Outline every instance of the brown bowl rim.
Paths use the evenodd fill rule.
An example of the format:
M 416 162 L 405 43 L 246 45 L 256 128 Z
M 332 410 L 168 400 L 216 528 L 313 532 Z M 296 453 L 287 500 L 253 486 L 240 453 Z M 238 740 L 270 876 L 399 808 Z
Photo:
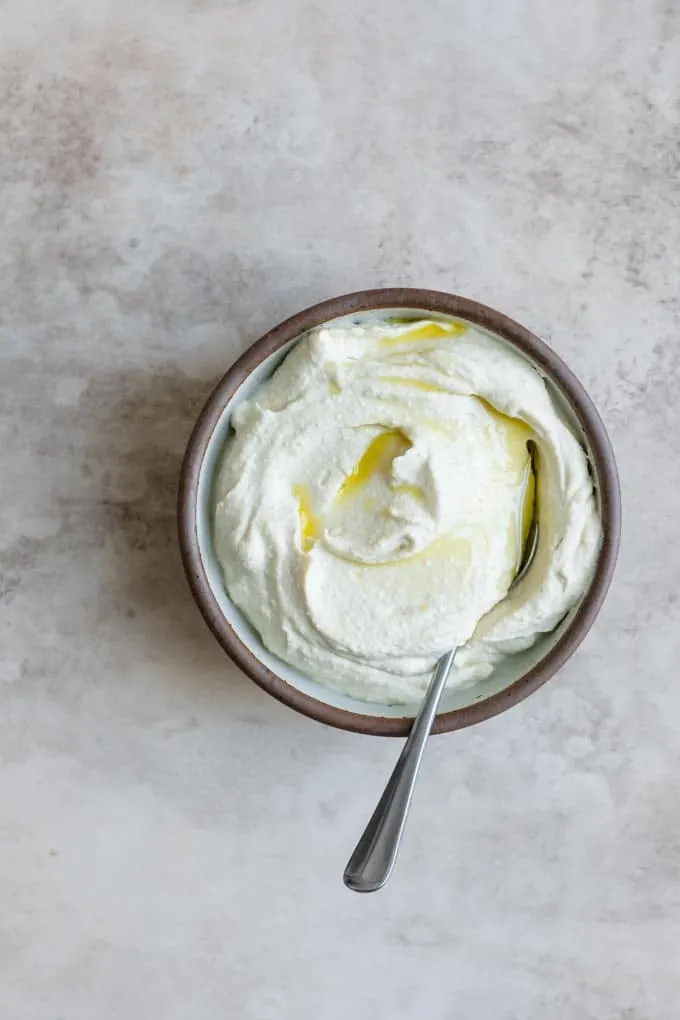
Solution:
M 230 399 L 248 376 L 272 353 L 307 331 L 338 317 L 388 308 L 430 311 L 460 317 L 500 335 L 528 356 L 555 381 L 568 400 L 588 439 L 600 488 L 603 541 L 591 586 L 564 633 L 541 661 L 504 690 L 468 706 L 438 714 L 432 732 L 449 732 L 484 721 L 519 703 L 553 677 L 582 642 L 598 615 L 611 581 L 618 552 L 621 524 L 620 488 L 615 458 L 604 424 L 586 390 L 559 356 L 543 341 L 525 327 L 504 314 L 477 301 L 449 293 L 419 288 L 383 288 L 355 292 L 320 302 L 288 318 L 252 344 L 225 373 L 205 403 L 189 439 L 180 474 L 178 497 L 178 527 L 181 556 L 193 597 L 210 630 L 225 651 L 249 678 L 278 700 L 314 720 L 348 731 L 379 736 L 405 737 L 412 723 L 412 716 L 389 717 L 360 714 L 325 703 L 301 691 L 267 668 L 236 634 L 221 611 L 210 586 L 200 554 L 197 525 L 197 499 L 198 483 L 209 441 Z

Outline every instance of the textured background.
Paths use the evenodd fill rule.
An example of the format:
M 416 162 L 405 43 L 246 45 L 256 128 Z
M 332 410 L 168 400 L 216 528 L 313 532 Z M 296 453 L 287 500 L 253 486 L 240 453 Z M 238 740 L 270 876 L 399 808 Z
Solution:
M 677 1020 L 680 991 L 680 776 L 679 587 L 680 448 L 677 401 L 680 384 L 680 4 L 673 0 L 575 0 L 570 5 L 537 0 L 319 0 L 3 0 L 0 4 L 1 337 L 0 674 L 0 1014 L 3 1020 L 330 1020 L 422 1017 L 441 1020 Z M 593 634 L 561 676 L 518 708 L 480 727 L 433 741 L 397 873 L 384 893 L 363 899 L 343 890 L 340 872 L 399 745 L 323 729 L 271 701 L 231 667 L 199 620 L 180 572 L 173 519 L 176 475 L 192 420 L 216 377 L 263 330 L 308 303 L 356 288 L 392 284 L 452 289 L 497 306 L 545 335 L 590 388 L 612 434 L 624 488 L 624 540 L 616 582 Z

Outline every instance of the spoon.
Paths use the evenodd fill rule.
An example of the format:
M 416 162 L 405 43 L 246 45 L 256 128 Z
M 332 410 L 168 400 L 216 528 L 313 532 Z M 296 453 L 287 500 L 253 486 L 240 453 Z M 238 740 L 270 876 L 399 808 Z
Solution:
M 458 649 L 453 648 L 440 658 L 434 670 L 433 675 L 404 747 L 382 795 L 346 866 L 343 878 L 346 887 L 357 892 L 375 892 L 387 882 L 395 863 L 425 747 Z M 504 598 L 508 596 L 526 575 L 534 560 L 539 541 L 539 526 L 537 508 L 537 495 L 535 495 L 533 514 L 517 572 Z M 530 471 L 536 476 L 537 451 L 535 442 L 529 440 Z

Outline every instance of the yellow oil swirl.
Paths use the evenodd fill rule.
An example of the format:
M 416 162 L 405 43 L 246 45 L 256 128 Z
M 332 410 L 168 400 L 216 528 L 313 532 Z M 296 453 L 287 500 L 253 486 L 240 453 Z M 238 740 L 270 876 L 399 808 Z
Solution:
M 515 559 L 516 567 L 520 563 L 535 513 L 536 481 L 527 444 L 534 435 L 532 428 L 523 420 L 506 414 L 500 411 L 486 399 L 478 396 L 477 399 L 500 428 L 511 463 L 516 475 L 524 477 L 522 505 L 517 519 L 511 524 L 509 537 L 510 547 L 516 550 Z
M 426 381 L 399 376 L 394 376 L 380 376 L 380 381 L 388 382 L 397 385 L 414 388 L 425 392 L 442 393 L 448 393 L 449 391 L 435 384 L 430 383 Z
M 390 347 L 405 344 L 409 344 L 441 339 L 445 337 L 460 337 L 467 331 L 467 327 L 464 323 L 456 321 L 446 322 L 428 323 L 400 333 L 394 336 L 386 337 L 381 340 L 381 346 Z
M 320 521 L 314 512 L 308 487 L 297 483 L 293 488 L 293 495 L 298 501 L 298 514 L 300 523 L 302 548 L 304 552 L 309 552 L 316 540 L 320 537 L 322 529 Z
M 400 430 L 394 429 L 385 431 L 373 439 L 353 470 L 347 477 L 338 491 L 338 499 L 344 501 L 352 498 L 366 486 L 374 476 L 379 475 L 387 476 L 395 458 L 406 452 L 412 445 L 410 441 Z
M 425 505 L 425 494 L 421 486 L 408 483 L 400 483 L 391 486 L 392 491 L 396 494 L 401 494 L 408 495 L 421 505 Z
M 513 465 L 520 475 L 530 460 L 526 442 L 534 436 L 532 428 L 523 420 L 506 414 L 500 411 L 492 404 L 484 398 L 477 396 L 478 401 L 501 428 L 501 433 L 504 438 L 507 450 Z
M 471 560 L 471 546 L 469 538 L 452 532 L 440 536 L 418 552 L 404 555 L 398 558 L 387 559 L 376 562 L 370 562 L 363 560 L 356 560 L 351 557 L 337 554 L 338 558 L 350 563 L 354 563 L 371 571 L 391 567 L 401 567 L 407 564 L 412 565 L 419 562 L 426 563 L 435 560 L 445 559 L 457 561 L 460 569 L 465 570 L 469 567 Z

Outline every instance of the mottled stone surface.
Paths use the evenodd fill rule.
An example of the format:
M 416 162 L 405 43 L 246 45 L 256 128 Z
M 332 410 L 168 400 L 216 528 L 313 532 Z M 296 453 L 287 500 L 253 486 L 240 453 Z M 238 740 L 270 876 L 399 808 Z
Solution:
M 680 5 L 670 0 L 577 0 L 573 3 L 442 0 L 318 0 L 8 0 L 0 6 L 1 331 L 0 500 L 0 1014 L 3 1020 L 373 1020 L 677 1020 L 680 994 L 680 627 L 680 436 Z M 190 601 L 179 563 L 172 515 L 178 466 L 193 418 L 217 376 L 263 330 L 308 303 L 353 289 L 390 283 L 455 290 L 497 306 L 544 334 L 583 379 L 604 414 L 618 455 L 625 499 L 624 541 L 616 582 L 594 632 L 557 680 L 502 718 L 433 742 L 396 876 L 379 896 L 359 898 L 341 887 L 341 870 L 399 745 L 327 730 L 279 706 L 229 666 Z

